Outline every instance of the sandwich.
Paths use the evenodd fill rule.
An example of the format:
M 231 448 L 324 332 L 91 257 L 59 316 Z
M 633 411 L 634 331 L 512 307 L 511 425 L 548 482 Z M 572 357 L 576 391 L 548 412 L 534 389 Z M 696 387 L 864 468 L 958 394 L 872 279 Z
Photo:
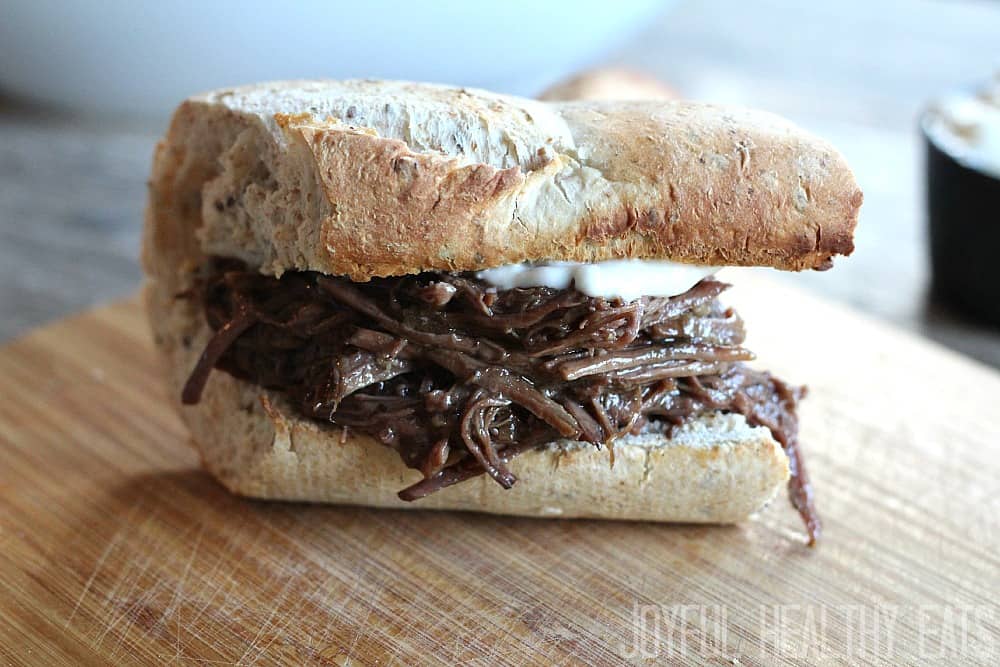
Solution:
M 752 364 L 740 316 L 718 298 L 728 286 L 713 275 L 720 266 L 766 266 L 784 270 L 828 270 L 835 256 L 850 254 L 862 194 L 844 160 L 831 146 L 771 114 L 683 101 L 541 102 L 471 89 L 405 82 L 361 80 L 280 82 L 214 91 L 182 102 L 154 156 L 143 244 L 148 315 L 170 379 L 170 392 L 208 471 L 232 492 L 252 497 L 387 507 L 467 510 L 515 515 L 712 523 L 736 523 L 764 507 L 785 484 L 813 542 L 821 530 L 798 441 L 796 407 L 803 391 Z

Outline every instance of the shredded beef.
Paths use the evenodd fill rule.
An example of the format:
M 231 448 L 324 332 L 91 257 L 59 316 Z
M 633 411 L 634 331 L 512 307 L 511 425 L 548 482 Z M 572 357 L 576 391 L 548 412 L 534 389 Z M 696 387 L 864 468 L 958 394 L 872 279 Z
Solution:
M 277 279 L 252 272 L 237 260 L 213 259 L 192 295 L 202 301 L 213 335 L 181 394 L 184 403 L 197 403 L 213 367 L 286 395 L 303 415 L 366 433 L 398 452 L 405 464 L 422 472 L 425 479 L 399 492 L 403 500 L 415 500 L 485 472 L 506 489 L 517 481 L 507 465 L 516 455 L 561 437 L 612 447 L 614 439 L 655 427 L 671 429 L 709 411 L 741 412 L 752 425 L 767 426 L 787 452 L 791 463 L 790 498 L 806 525 L 812 545 L 821 531 L 797 440 L 796 403 L 804 392 L 743 364 L 754 356 L 741 346 L 745 336 L 740 318 L 716 300 L 728 286 L 709 277 L 674 298 L 646 297 L 632 301 L 589 297 L 573 289 L 523 288 L 499 291 L 467 274 L 430 273 L 359 283 L 311 272 L 291 272 Z

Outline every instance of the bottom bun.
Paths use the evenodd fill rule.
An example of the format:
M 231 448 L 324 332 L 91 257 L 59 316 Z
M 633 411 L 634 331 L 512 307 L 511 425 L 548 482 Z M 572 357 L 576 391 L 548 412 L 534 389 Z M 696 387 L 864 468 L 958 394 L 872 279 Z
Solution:
M 180 406 L 180 389 L 211 333 L 194 304 L 176 299 L 154 284 L 147 289 L 147 302 L 157 344 L 166 355 L 172 380 L 170 390 L 199 450 L 205 467 L 231 492 L 251 497 L 400 508 L 472 510 L 499 514 L 556 517 L 585 517 L 676 522 L 725 523 L 740 521 L 769 502 L 789 476 L 789 459 L 766 427 L 751 427 L 740 414 L 711 413 L 675 429 L 671 437 L 652 432 L 615 441 L 613 466 L 608 448 L 563 439 L 517 456 L 508 465 L 519 481 L 507 491 L 484 474 L 413 502 L 400 501 L 396 493 L 421 479 L 421 473 L 405 466 L 395 451 L 360 433 L 298 416 L 284 397 L 218 371 L 213 373 L 197 406 Z

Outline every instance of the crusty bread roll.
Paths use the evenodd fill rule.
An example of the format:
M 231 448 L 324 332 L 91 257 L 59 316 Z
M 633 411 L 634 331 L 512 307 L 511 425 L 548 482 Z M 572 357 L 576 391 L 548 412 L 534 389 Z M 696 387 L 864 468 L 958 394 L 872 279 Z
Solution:
M 673 100 L 681 98 L 679 94 L 660 80 L 638 71 L 619 67 L 605 67 L 585 71 L 557 83 L 548 88 L 538 95 L 538 99 L 545 101 L 620 100 L 624 101 L 639 100 Z
M 358 280 L 430 270 L 460 271 L 538 259 L 589 261 L 618 256 L 653 257 L 707 264 L 760 264 L 789 269 L 825 268 L 833 255 L 850 253 L 861 193 L 844 161 L 830 146 L 771 115 L 684 102 L 547 104 L 471 90 L 399 82 L 281 82 L 213 92 L 183 102 L 154 158 L 142 256 L 149 279 L 146 295 L 154 335 L 170 369 L 171 395 L 176 397 L 211 332 L 195 299 L 181 298 L 208 254 L 238 257 L 267 275 L 308 269 Z M 515 458 L 510 466 L 521 482 L 506 491 L 484 476 L 446 489 L 414 503 L 400 502 L 395 493 L 421 477 L 390 450 L 367 437 L 297 416 L 282 397 L 218 371 L 211 376 L 199 405 L 178 407 L 208 468 L 229 489 L 249 496 L 415 508 L 463 509 L 512 514 L 704 522 L 737 522 L 766 503 L 789 476 L 788 457 L 766 428 L 749 426 L 743 416 L 714 414 L 685 425 L 670 438 L 654 432 L 617 441 L 613 468 L 607 449 L 562 440 Z

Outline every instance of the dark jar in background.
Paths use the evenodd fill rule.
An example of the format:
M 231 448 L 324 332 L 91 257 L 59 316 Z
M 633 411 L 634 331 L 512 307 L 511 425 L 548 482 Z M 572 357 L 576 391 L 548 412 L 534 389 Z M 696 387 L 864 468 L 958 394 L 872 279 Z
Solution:
M 921 128 L 926 149 L 926 190 L 933 297 L 976 319 L 1000 326 L 1000 79 L 981 91 L 946 98 L 926 111 L 921 120 Z

